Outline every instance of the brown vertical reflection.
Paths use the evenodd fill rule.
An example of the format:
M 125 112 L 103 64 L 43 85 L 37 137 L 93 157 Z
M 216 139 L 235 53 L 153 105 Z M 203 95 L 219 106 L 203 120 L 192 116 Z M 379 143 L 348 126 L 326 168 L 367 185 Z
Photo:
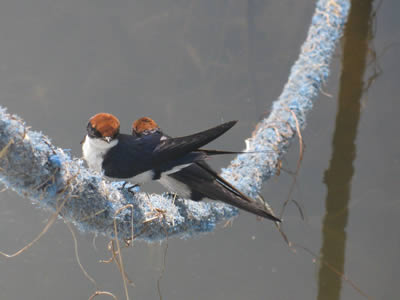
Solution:
M 356 155 L 356 147 L 355 142 L 360 114 L 360 101 L 363 90 L 363 78 L 366 64 L 368 49 L 368 37 L 371 19 L 372 6 L 373 0 L 352 0 L 349 17 L 344 34 L 344 46 L 342 60 L 342 71 L 340 83 L 338 110 L 336 118 L 336 126 L 333 138 L 333 152 L 329 167 L 326 171 L 324 180 L 327 187 L 326 210 L 322 229 L 323 241 L 321 251 L 321 258 L 340 272 L 344 272 L 346 237 L 345 231 L 348 219 L 348 205 L 351 189 L 351 182 L 354 171 L 353 162 Z M 339 300 L 342 282 L 340 277 L 329 269 L 326 264 L 321 264 L 319 272 L 319 281 L 318 300 Z

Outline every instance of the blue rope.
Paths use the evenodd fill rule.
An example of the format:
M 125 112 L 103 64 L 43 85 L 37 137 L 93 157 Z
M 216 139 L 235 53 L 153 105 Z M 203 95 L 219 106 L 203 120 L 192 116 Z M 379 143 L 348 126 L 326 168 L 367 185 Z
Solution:
M 31 199 L 42 207 L 60 211 L 63 216 L 74 223 L 82 231 L 99 233 L 110 237 L 114 236 L 114 219 L 117 225 L 119 237 L 129 239 L 133 233 L 135 238 L 149 241 L 160 240 L 168 236 L 188 237 L 196 233 L 212 231 L 219 222 L 236 216 L 238 212 L 236 208 L 217 202 L 194 202 L 153 194 L 137 193 L 133 196 L 125 190 L 120 190 L 121 182 L 107 182 L 99 175 L 88 170 L 80 159 L 74 158 L 65 150 L 53 146 L 49 138 L 39 132 L 29 130 L 19 117 L 7 113 L 5 108 L 0 108 L 0 180 L 7 186 L 23 196 Z M 292 68 L 290 76 L 281 96 L 274 102 L 272 112 L 268 118 L 260 122 L 252 136 L 247 141 L 247 150 L 268 151 L 268 155 L 258 154 L 239 155 L 222 173 L 224 177 L 250 196 L 255 197 L 260 190 L 262 182 L 275 174 L 279 159 L 286 151 L 297 130 L 305 127 L 305 117 L 329 73 L 329 65 L 335 46 L 341 35 L 348 14 L 349 0 L 319 0 L 312 21 L 307 38 L 301 49 L 299 58 Z

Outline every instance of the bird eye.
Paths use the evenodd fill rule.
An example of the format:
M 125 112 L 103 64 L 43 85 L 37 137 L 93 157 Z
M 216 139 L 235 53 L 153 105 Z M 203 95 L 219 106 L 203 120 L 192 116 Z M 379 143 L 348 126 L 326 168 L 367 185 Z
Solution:
M 92 126 L 90 122 L 89 122 L 87 126 L 87 132 L 89 137 L 94 138 L 100 138 L 102 137 L 101 133 Z

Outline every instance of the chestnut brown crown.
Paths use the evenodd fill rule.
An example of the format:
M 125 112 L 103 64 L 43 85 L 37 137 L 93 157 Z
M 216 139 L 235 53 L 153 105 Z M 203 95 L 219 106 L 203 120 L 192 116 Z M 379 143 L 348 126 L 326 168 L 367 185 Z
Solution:
M 87 128 L 88 135 L 92 137 L 105 138 L 115 138 L 119 134 L 120 124 L 119 120 L 114 115 L 107 113 L 99 113 L 90 118 Z
M 148 117 L 143 117 L 133 122 L 132 127 L 132 132 L 133 134 L 137 134 L 139 135 L 144 133 L 148 131 L 151 132 L 149 131 L 159 130 L 158 124 L 152 119 Z

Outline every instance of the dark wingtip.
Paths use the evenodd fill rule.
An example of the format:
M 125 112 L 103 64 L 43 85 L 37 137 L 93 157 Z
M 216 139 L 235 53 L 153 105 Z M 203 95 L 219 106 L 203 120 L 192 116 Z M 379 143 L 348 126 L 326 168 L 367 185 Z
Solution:
M 234 121 L 230 121 L 223 124 L 224 125 L 227 127 L 231 128 L 239 121 L 237 120 L 232 120 Z
M 210 131 L 212 130 L 216 132 L 219 132 L 215 138 L 221 135 L 231 129 L 238 121 L 236 120 L 232 121 L 231 121 L 223 123 L 215 127 L 208 130 L 206 131 Z
M 265 217 L 275 222 L 281 223 L 282 221 L 282 220 L 276 217 L 271 214 L 267 213 Z

